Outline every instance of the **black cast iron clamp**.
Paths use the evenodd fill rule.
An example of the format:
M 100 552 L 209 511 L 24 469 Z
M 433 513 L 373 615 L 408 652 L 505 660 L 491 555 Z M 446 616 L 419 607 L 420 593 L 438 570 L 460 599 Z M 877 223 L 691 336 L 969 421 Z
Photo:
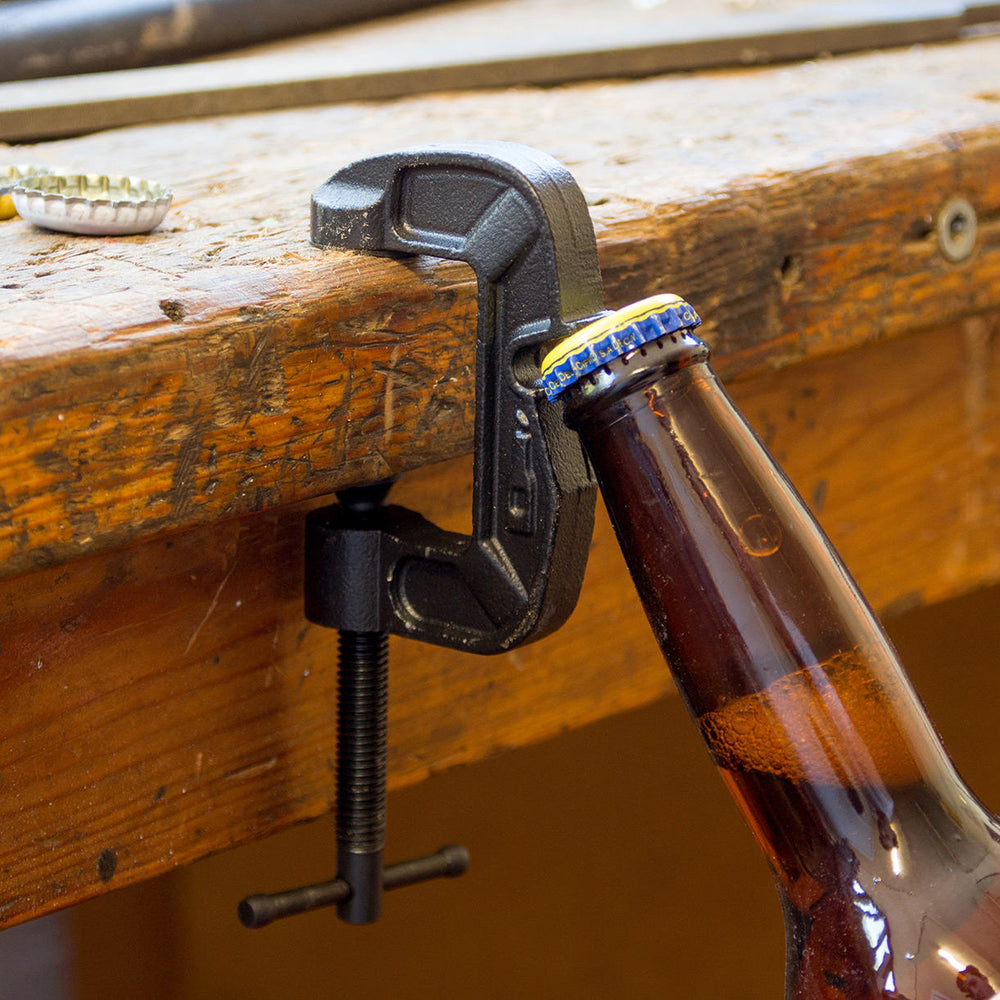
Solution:
M 420 254 L 466 261 L 476 273 L 478 290 L 473 530 L 469 537 L 440 529 L 413 511 L 382 503 L 391 482 L 353 488 L 338 493 L 338 504 L 312 512 L 307 521 L 305 599 L 308 619 L 340 631 L 337 790 L 338 876 L 331 881 L 282 893 L 247 897 L 238 907 L 242 923 L 256 928 L 283 916 L 336 903 L 342 920 L 363 924 L 378 919 L 382 890 L 464 871 L 469 859 L 461 846 L 384 868 L 387 668 L 387 633 L 484 654 L 499 653 L 549 633 L 563 623 L 576 604 L 592 530 L 595 486 L 578 440 L 534 385 L 543 344 L 566 335 L 604 311 L 594 232 L 583 195 L 566 169 L 546 154 L 512 143 L 478 143 L 404 150 L 359 161 L 337 172 L 312 195 L 312 243 L 397 257 Z

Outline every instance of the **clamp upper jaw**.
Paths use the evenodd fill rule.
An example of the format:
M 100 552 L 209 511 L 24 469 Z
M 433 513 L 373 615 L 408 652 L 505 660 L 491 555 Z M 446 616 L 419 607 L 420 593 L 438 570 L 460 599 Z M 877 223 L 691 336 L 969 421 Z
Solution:
M 583 195 L 568 171 L 548 155 L 513 143 L 481 143 L 405 150 L 360 161 L 336 173 L 313 194 L 311 239 L 315 245 L 397 255 L 420 254 L 463 260 L 473 267 L 478 283 L 475 452 L 472 535 L 465 536 L 441 530 L 415 513 L 390 506 L 371 511 L 362 525 L 335 506 L 312 514 L 307 537 L 307 616 L 316 623 L 361 631 L 379 630 L 480 653 L 500 652 L 555 630 L 571 613 L 579 593 L 592 527 L 596 488 L 579 442 L 534 384 L 541 345 L 566 335 L 604 309 L 593 228 Z

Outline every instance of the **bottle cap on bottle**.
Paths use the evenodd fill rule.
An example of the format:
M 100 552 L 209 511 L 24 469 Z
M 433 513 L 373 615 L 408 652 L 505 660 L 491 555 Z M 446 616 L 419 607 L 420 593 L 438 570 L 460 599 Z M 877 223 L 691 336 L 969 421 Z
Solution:
M 540 382 L 549 400 L 553 400 L 578 380 L 619 357 L 661 337 L 696 328 L 702 321 L 691 305 L 677 295 L 662 294 L 648 298 L 616 311 L 608 313 L 584 327 L 560 343 L 547 354 L 542 362 Z

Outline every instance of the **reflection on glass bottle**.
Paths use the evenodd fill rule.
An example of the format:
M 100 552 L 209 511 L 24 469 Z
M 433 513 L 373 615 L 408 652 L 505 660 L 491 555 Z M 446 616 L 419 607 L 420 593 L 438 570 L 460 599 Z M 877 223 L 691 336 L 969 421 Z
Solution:
M 607 316 L 555 348 L 542 365 L 547 394 L 565 399 L 567 420 L 581 435 L 651 626 L 711 753 L 772 866 L 784 909 L 787 935 L 786 996 L 788 1000 L 904 998 L 908 1000 L 949 1000 L 996 996 L 1000 980 L 1000 825 L 961 783 L 881 627 L 806 507 L 727 397 L 707 364 L 707 347 L 690 332 L 700 322 L 689 305 L 673 296 L 662 296 Z

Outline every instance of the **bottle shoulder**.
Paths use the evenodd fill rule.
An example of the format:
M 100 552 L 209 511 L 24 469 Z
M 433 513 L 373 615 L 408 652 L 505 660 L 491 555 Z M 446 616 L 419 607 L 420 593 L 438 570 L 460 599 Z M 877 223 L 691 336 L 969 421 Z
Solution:
M 845 840 L 834 841 L 778 888 L 784 895 L 787 930 L 803 945 L 788 969 L 788 997 L 805 1000 L 828 996 L 830 983 L 845 983 L 845 996 L 915 1000 L 957 1000 L 977 996 L 992 998 L 1000 989 L 1000 846 L 997 842 L 996 822 L 970 795 L 941 797 L 936 789 L 920 784 L 891 790 L 892 816 L 883 814 L 870 823 L 869 849 L 859 835 L 851 845 Z

